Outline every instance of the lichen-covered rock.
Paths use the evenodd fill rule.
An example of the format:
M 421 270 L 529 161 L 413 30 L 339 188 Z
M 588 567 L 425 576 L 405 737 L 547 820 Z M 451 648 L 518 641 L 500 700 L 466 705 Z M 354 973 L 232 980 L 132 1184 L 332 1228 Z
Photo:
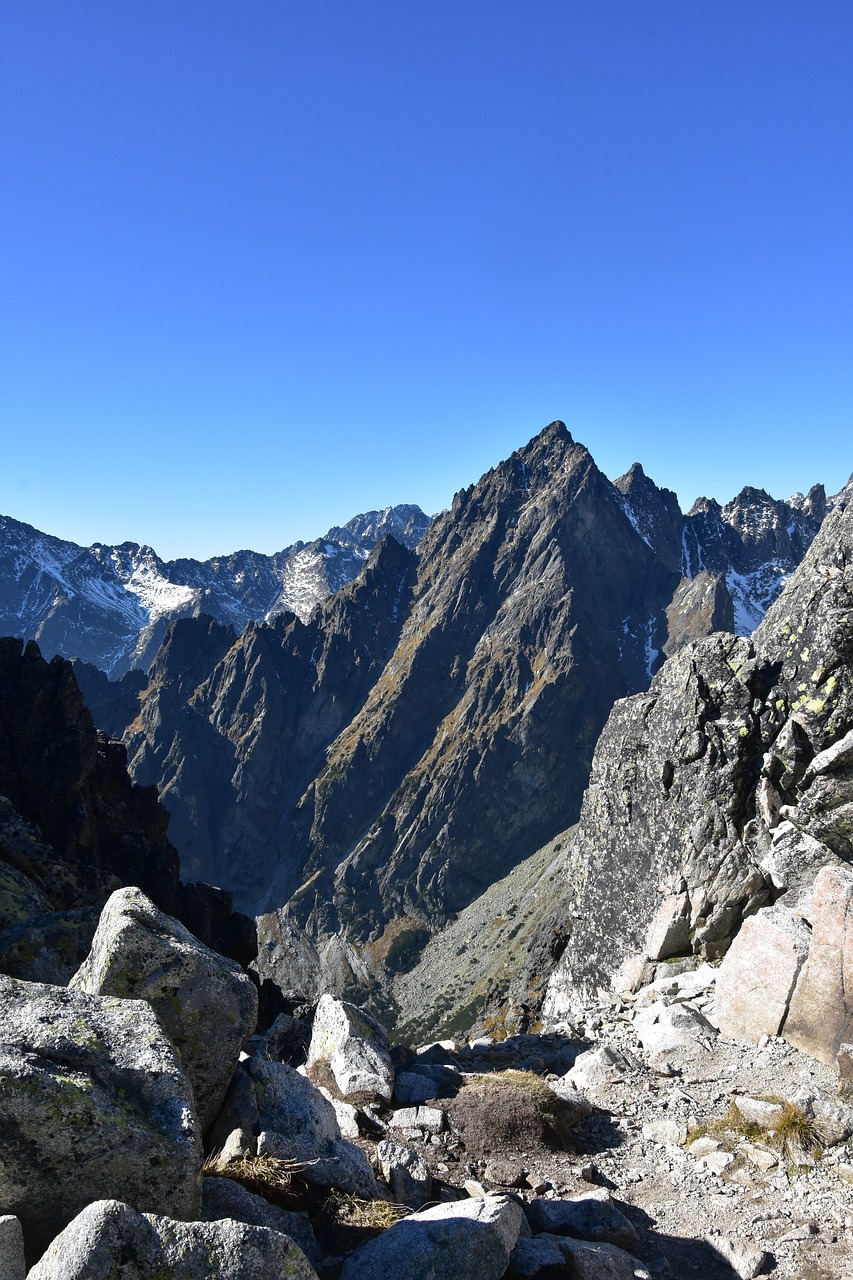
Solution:
M 56 1238 L 30 1273 L 28 1280 L 144 1280 L 316 1280 L 316 1273 L 296 1244 L 288 1236 L 273 1230 L 229 1219 L 212 1222 L 184 1222 L 138 1212 L 127 1204 L 113 1200 L 100 1200 L 88 1205 Z
M 343 1097 L 367 1094 L 390 1102 L 394 1087 L 394 1070 L 388 1050 L 386 1033 L 379 1023 L 367 1012 L 325 993 L 317 1004 L 307 1062 L 309 1068 L 320 1062 L 327 1062 Z
M 341 1273 L 341 1280 L 374 1280 L 378 1277 L 428 1277 L 432 1280 L 498 1280 L 503 1275 L 522 1226 L 523 1212 L 516 1202 L 503 1196 L 493 1195 L 436 1206 L 404 1219 L 348 1257 Z
M 760 911 L 746 920 L 721 965 L 716 984 L 715 1018 L 722 1034 L 758 1045 L 762 1036 L 777 1036 L 787 1014 L 790 997 L 809 950 L 810 931 L 803 919 L 781 904 Z
M 0 1205 L 21 1219 L 29 1251 L 39 1251 L 92 1199 L 117 1194 L 138 1208 L 187 1219 L 196 1216 L 201 1196 L 201 1141 L 190 1085 L 173 1048 L 148 1003 L 104 997 L 0 977 Z
M 217 1116 L 244 1043 L 254 1029 L 257 1016 L 257 990 L 252 982 L 236 963 L 208 949 L 182 925 L 159 910 L 138 888 L 125 888 L 114 892 L 104 907 L 90 953 L 69 984 L 71 989 L 148 1001 L 176 1046 L 192 1085 L 198 1114 L 204 1131 Z

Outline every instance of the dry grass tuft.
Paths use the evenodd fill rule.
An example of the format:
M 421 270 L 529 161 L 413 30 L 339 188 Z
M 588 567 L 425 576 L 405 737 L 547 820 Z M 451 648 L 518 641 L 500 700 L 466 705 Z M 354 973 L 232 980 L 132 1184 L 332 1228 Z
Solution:
M 812 1119 L 797 1105 L 775 1096 L 766 1096 L 761 1100 L 781 1106 L 784 1112 L 775 1128 L 768 1129 L 746 1120 L 733 1101 L 723 1117 L 692 1129 L 687 1137 L 689 1142 L 705 1134 L 718 1140 L 726 1147 L 733 1148 L 740 1139 L 760 1143 L 779 1152 L 781 1156 L 795 1166 L 822 1156 L 822 1150 Z
M 403 1218 L 414 1212 L 406 1206 L 383 1200 L 362 1200 L 334 1188 L 326 1201 L 326 1211 L 341 1224 L 378 1233 L 388 1229 Z
M 206 1158 L 203 1169 L 204 1176 L 226 1177 L 238 1182 L 248 1190 L 272 1202 L 285 1205 L 293 1201 L 302 1191 L 302 1184 L 294 1185 L 294 1178 L 300 1174 L 304 1167 L 301 1163 L 295 1160 L 247 1154 L 230 1159 L 224 1158 L 221 1152 L 214 1152 Z

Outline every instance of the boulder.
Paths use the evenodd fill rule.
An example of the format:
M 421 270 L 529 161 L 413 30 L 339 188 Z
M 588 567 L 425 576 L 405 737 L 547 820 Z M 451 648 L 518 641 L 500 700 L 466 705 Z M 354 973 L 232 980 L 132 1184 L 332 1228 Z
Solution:
M 508 1280 L 532 1280 L 543 1273 L 550 1274 L 564 1270 L 564 1256 L 557 1244 L 547 1235 L 536 1237 L 520 1237 L 512 1251 L 506 1276 Z
M 597 1242 L 544 1234 L 537 1239 L 553 1244 L 561 1253 L 567 1273 L 574 1280 L 651 1280 L 649 1271 L 633 1256 L 617 1246 L 604 1242 Z
M 443 1094 L 441 1085 L 432 1078 L 419 1073 L 399 1070 L 396 1074 L 394 1089 L 394 1095 L 396 1102 L 402 1106 L 415 1106 L 442 1096 L 450 1096 L 452 1089 Z
M 26 1269 L 22 1231 L 20 1221 L 14 1215 L 1 1215 L 0 1220 L 0 1275 L 5 1280 L 25 1280 Z
M 507 1197 L 495 1195 L 440 1205 L 405 1218 L 350 1256 L 343 1265 L 340 1280 L 374 1280 L 378 1277 L 427 1277 L 431 1280 L 499 1280 L 506 1270 L 510 1255 L 521 1230 L 523 1214 L 519 1205 Z
M 757 1045 L 763 1036 L 777 1036 L 787 1013 L 790 997 L 808 953 L 811 934 L 803 919 L 785 906 L 778 904 L 762 910 L 745 920 L 719 970 L 716 988 L 715 1016 L 722 1033 L 734 1039 Z
M 432 1180 L 429 1168 L 421 1156 L 399 1143 L 385 1140 L 377 1144 L 376 1155 L 383 1177 L 389 1185 L 393 1202 L 418 1210 L 430 1199 Z
M 445 1112 L 439 1108 L 421 1106 L 401 1108 L 395 1111 L 389 1121 L 389 1127 L 393 1129 L 419 1129 L 426 1133 L 435 1134 L 441 1133 L 446 1126 Z
M 306 1213 L 287 1210 L 248 1190 L 238 1182 L 227 1176 L 205 1177 L 203 1183 L 201 1220 L 210 1222 L 231 1219 L 250 1225 L 268 1228 L 288 1236 L 294 1241 L 313 1265 L 317 1266 L 323 1257 Z
M 564 1076 L 549 1082 L 549 1087 L 563 1102 L 562 1114 L 563 1124 L 571 1126 L 590 1116 L 593 1110 L 592 1105 L 573 1083 Z
M 352 1143 L 342 1139 L 334 1107 L 302 1074 L 284 1064 L 253 1058 L 246 1062 L 243 1069 L 251 1084 L 257 1109 L 258 1140 L 257 1154 L 297 1161 L 302 1165 L 301 1174 L 309 1182 L 320 1186 L 335 1187 L 364 1199 L 386 1198 L 384 1189 L 378 1184 L 365 1153 Z
M 659 1053 L 675 1049 L 691 1048 L 701 1044 L 702 1039 L 714 1038 L 717 1033 L 715 1028 L 694 1006 L 684 1003 L 670 1005 L 660 999 L 646 1008 L 638 1011 L 634 1018 L 634 1029 L 643 1047 L 650 1053 Z
M 238 965 L 204 946 L 182 925 L 159 910 L 138 888 L 124 888 L 113 893 L 104 907 L 89 955 L 69 984 L 70 988 L 96 994 L 148 1000 L 175 1044 L 191 1082 L 202 1127 L 205 1131 L 219 1112 L 243 1044 L 254 1029 L 257 1015 L 257 993 L 254 984 Z
M 373 1017 L 357 1007 L 327 994 L 322 996 L 317 1005 L 307 1063 L 308 1068 L 326 1061 L 344 1098 L 365 1094 L 390 1102 L 394 1088 L 394 1070 L 388 1050 L 386 1033 Z
M 138 1212 L 128 1205 L 114 1200 L 100 1200 L 88 1205 L 53 1241 L 45 1254 L 29 1274 L 28 1280 L 129 1280 L 283 1280 L 316 1280 L 316 1273 L 296 1244 L 286 1234 L 233 1220 L 188 1223 Z
M 830 1065 L 835 1065 L 841 1044 L 853 1040 L 853 897 L 853 871 L 846 867 L 828 866 L 820 870 L 814 882 L 811 901 L 811 917 L 812 933 L 809 953 L 791 998 L 788 1015 L 782 1028 L 784 1038 L 802 1051 Z
M 524 1209 L 533 1232 L 568 1236 L 589 1241 L 606 1242 L 628 1250 L 636 1248 L 639 1242 L 636 1230 L 631 1222 L 616 1206 L 607 1190 L 600 1189 L 566 1199 L 554 1200 L 539 1198 L 532 1200 Z
M 619 1081 L 630 1069 L 630 1065 L 621 1053 L 607 1045 L 602 1045 L 596 1049 L 589 1050 L 579 1055 L 571 1069 L 562 1077 L 560 1083 L 578 1090 L 599 1088 Z
M 26 983 L 0 975 L 0 1194 L 4 1208 L 20 1217 L 29 1251 L 36 1254 L 92 1199 L 117 1193 L 136 1207 L 190 1219 L 198 1212 L 201 1193 L 201 1139 L 190 1084 L 154 1012 L 145 1001 L 99 997 L 58 987 Z

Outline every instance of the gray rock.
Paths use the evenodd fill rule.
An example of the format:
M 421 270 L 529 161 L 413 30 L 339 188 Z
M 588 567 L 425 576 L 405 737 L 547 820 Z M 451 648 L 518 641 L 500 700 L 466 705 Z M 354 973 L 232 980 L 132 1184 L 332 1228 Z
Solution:
M 265 1227 L 287 1235 L 296 1243 L 312 1264 L 316 1266 L 323 1256 L 306 1213 L 289 1211 L 249 1191 L 238 1182 L 226 1176 L 205 1178 L 203 1182 L 202 1203 L 200 1217 L 202 1221 L 218 1221 L 226 1218 L 256 1226 Z
M 765 1272 L 769 1257 L 765 1251 L 745 1241 L 733 1239 L 710 1233 L 705 1239 L 730 1265 L 742 1280 L 752 1280 Z
M 375 1280 L 379 1277 L 427 1277 L 431 1280 L 498 1280 L 504 1273 L 521 1229 L 522 1211 L 518 1204 L 504 1196 L 487 1196 L 437 1206 L 403 1219 L 348 1258 L 344 1264 L 340 1280 Z
M 538 1198 L 531 1201 L 525 1208 L 527 1218 L 535 1234 L 544 1232 L 556 1235 L 567 1235 L 588 1241 L 607 1242 L 628 1250 L 636 1248 L 639 1243 L 637 1233 L 632 1223 L 614 1204 L 608 1191 L 601 1189 L 567 1199 L 553 1200 Z
M 555 1245 L 561 1253 L 572 1280 L 651 1280 L 650 1274 L 638 1259 L 622 1249 L 609 1243 L 554 1236 L 538 1237 Z
M 365 1199 L 384 1198 L 384 1191 L 377 1182 L 366 1156 L 360 1148 L 342 1139 L 334 1107 L 302 1074 L 284 1064 L 253 1058 L 243 1065 L 253 1087 L 258 1113 L 258 1154 L 298 1161 L 302 1166 L 302 1175 L 313 1184 L 335 1187 Z
M 579 1055 L 573 1066 L 562 1078 L 563 1083 L 579 1090 L 600 1088 L 618 1081 L 630 1070 L 630 1066 L 621 1053 L 607 1045 L 602 1045 L 596 1049 L 589 1050 Z
M 512 1280 L 531 1280 L 548 1268 L 563 1268 L 564 1260 L 563 1252 L 552 1239 L 545 1235 L 537 1237 L 520 1237 L 511 1252 L 507 1276 Z
M 394 1112 L 389 1121 L 389 1127 L 393 1129 L 416 1129 L 433 1134 L 441 1133 L 446 1126 L 445 1112 L 439 1108 L 418 1106 L 402 1108 Z
M 703 1038 L 714 1038 L 717 1032 L 710 1022 L 694 1006 L 687 1004 L 668 1004 L 661 1000 L 636 1013 L 634 1020 L 634 1029 L 643 1047 L 650 1053 L 658 1053 L 699 1044 Z
M 757 1045 L 762 1036 L 777 1036 L 786 1016 L 792 991 L 809 951 L 810 931 L 802 918 L 780 903 L 762 910 L 745 920 L 719 970 L 716 989 L 715 1016 L 722 1034 Z
M 393 1201 L 418 1211 L 430 1200 L 432 1180 L 429 1168 L 421 1156 L 401 1144 L 384 1139 L 376 1146 L 376 1155 L 383 1177 L 389 1185 Z
M 26 1271 L 23 1236 L 20 1221 L 14 1215 L 1 1215 L 0 1220 L 0 1276 L 5 1280 L 24 1280 Z
M 734 1104 L 740 1114 L 747 1122 L 767 1131 L 772 1131 L 776 1129 L 784 1117 L 785 1111 L 784 1105 L 747 1095 L 734 1097 Z
M 394 1097 L 401 1106 L 414 1106 L 434 1099 L 442 1095 L 441 1090 L 442 1086 L 433 1079 L 419 1073 L 401 1071 L 396 1074 L 394 1089 Z
M 219 1112 L 243 1043 L 254 1029 L 257 1017 L 257 993 L 254 984 L 238 965 L 204 946 L 182 925 L 159 910 L 138 888 L 123 888 L 113 894 L 104 907 L 89 956 L 69 983 L 70 988 L 96 994 L 148 1000 L 178 1049 L 192 1084 L 199 1118 L 205 1131 Z
M 564 1104 L 563 1113 L 561 1118 L 564 1124 L 571 1126 L 590 1116 L 593 1110 L 592 1105 L 566 1076 L 548 1082 L 551 1089 L 561 1100 Z
M 288 1236 L 272 1230 L 229 1219 L 215 1222 L 184 1222 L 138 1212 L 126 1204 L 110 1199 L 89 1204 L 54 1240 L 42 1258 L 30 1272 L 28 1280 L 140 1280 L 283 1280 L 316 1280 L 316 1273 L 298 1247 Z
M 390 1102 L 394 1088 L 394 1070 L 388 1051 L 386 1033 L 373 1017 L 357 1007 L 327 994 L 321 997 L 316 1009 L 307 1062 L 309 1068 L 319 1062 L 328 1062 L 338 1087 L 345 1098 L 352 1095 L 367 1094 Z
M 803 1051 L 830 1065 L 834 1065 L 841 1045 L 853 1039 L 853 871 L 846 867 L 828 866 L 820 870 L 814 882 L 811 905 L 812 934 L 809 954 L 790 1001 L 789 1011 L 782 1030 L 785 1039 Z
M 39 1251 L 92 1199 L 118 1193 L 135 1206 L 181 1218 L 195 1217 L 201 1194 L 201 1140 L 189 1082 L 154 1012 L 146 1002 L 102 997 L 0 976 L 0 1184 L 3 1207 L 21 1219 L 28 1250 Z

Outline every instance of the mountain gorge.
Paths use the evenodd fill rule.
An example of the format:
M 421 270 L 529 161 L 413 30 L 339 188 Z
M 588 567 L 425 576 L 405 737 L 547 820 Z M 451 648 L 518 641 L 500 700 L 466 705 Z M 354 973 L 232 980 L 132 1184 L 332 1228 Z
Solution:
M 456 497 L 412 551 L 389 539 L 377 545 L 361 574 L 304 620 L 291 614 L 235 631 L 202 616 L 175 621 L 145 678 L 135 671 L 111 686 L 80 667 L 79 676 L 99 724 L 123 732 L 134 778 L 160 788 L 186 874 L 224 885 L 242 909 L 260 916 L 260 970 L 295 991 L 383 991 L 388 974 L 411 967 L 428 938 L 508 871 L 576 821 L 597 738 L 615 701 L 645 689 L 664 656 L 719 628 L 735 629 L 758 617 L 806 551 L 825 513 L 821 488 L 782 504 L 750 488 L 725 507 L 705 499 L 683 516 L 674 495 L 655 486 L 638 465 L 612 484 L 561 423 L 556 423 Z

